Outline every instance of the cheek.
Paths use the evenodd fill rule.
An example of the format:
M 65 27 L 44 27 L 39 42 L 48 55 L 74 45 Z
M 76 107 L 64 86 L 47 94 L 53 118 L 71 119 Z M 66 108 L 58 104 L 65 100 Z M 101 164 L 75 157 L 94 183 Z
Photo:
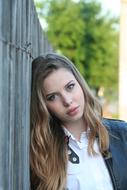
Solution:
M 59 113 L 60 109 L 60 104 L 59 106 L 56 102 L 55 104 L 47 104 L 47 107 L 50 112 L 55 113 Z

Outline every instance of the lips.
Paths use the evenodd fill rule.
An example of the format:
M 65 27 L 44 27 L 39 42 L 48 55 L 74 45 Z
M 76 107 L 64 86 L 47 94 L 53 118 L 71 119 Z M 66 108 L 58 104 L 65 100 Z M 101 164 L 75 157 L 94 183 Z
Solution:
M 70 115 L 75 115 L 78 111 L 79 106 L 72 108 L 67 111 L 67 114 Z

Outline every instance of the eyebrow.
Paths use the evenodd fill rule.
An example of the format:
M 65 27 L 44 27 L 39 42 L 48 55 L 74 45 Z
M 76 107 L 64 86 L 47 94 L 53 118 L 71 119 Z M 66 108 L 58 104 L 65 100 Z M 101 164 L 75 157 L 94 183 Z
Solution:
M 46 98 L 49 96 L 51 96 L 55 94 L 57 94 L 57 92 L 51 92 L 53 93 L 46 94 Z M 75 81 L 73 80 L 70 81 L 64 86 L 65 88 L 70 84 Z
M 55 92 L 52 93 L 48 94 L 47 93 L 46 98 L 47 98 L 55 94 L 58 94 Z
M 65 86 L 65 88 L 71 83 L 75 81 L 73 80 L 69 81 Z

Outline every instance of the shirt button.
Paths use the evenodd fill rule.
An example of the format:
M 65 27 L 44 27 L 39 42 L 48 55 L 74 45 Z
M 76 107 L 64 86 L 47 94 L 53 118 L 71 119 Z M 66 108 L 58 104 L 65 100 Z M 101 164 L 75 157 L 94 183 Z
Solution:
M 74 157 L 72 158 L 75 163 L 77 160 L 77 159 L 78 158 Z

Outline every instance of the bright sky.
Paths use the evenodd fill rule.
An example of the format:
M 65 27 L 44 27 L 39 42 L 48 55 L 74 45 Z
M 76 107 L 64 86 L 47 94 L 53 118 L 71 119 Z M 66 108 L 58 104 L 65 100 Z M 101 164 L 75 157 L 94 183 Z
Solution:
M 106 12 L 109 10 L 110 11 L 112 16 L 119 16 L 120 14 L 120 0 L 96 0 L 96 1 L 101 3 L 105 13 Z M 80 0 L 74 0 L 73 1 L 77 2 Z
M 113 16 L 119 16 L 120 12 L 120 0 L 96 0 L 99 1 L 101 3 L 104 10 L 105 11 L 109 10 Z

